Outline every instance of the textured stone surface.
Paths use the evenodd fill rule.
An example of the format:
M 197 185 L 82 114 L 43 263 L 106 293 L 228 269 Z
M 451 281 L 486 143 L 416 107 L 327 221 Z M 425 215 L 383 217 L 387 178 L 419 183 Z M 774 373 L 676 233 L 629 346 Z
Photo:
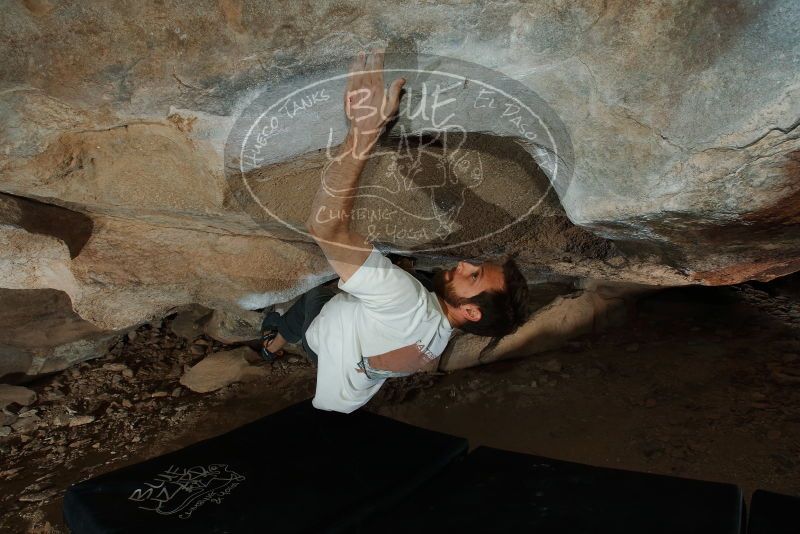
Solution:
M 196 303 L 212 308 L 239 309 L 238 300 L 248 301 L 260 296 L 280 303 L 313 286 L 319 275 L 328 276 L 330 269 L 324 258 L 318 255 L 315 246 L 307 243 L 288 243 L 264 236 L 234 234 L 152 224 L 133 219 L 95 215 L 91 237 L 75 258 L 71 258 L 68 246 L 56 237 L 42 233 L 32 233 L 18 225 L 0 224 L 0 273 L 5 287 L 15 289 L 55 288 L 68 293 L 76 313 L 104 330 L 121 329 L 163 316 L 175 307 Z
M 18 290 L 0 289 L 0 380 L 24 381 L 45 373 L 59 371 L 79 362 L 104 355 L 110 346 L 121 338 L 118 332 L 104 331 L 82 318 L 73 311 L 69 297 L 63 292 L 51 289 L 34 289 Z
M 263 83 L 280 79 L 297 86 L 314 77 L 314 67 L 350 56 L 358 47 L 383 42 L 390 50 L 418 51 L 472 61 L 497 70 L 528 85 L 553 107 L 570 131 L 575 151 L 574 180 L 559 194 L 570 220 L 603 236 L 627 242 L 629 254 L 648 252 L 686 274 L 686 279 L 718 284 L 753 277 L 765 279 L 797 268 L 798 122 L 800 115 L 797 29 L 800 9 L 796 2 L 716 2 L 662 1 L 632 6 L 629 2 L 455 3 L 396 6 L 380 1 L 357 7 L 347 2 L 260 4 L 228 0 L 168 6 L 95 4 L 49 5 L 16 2 L 9 5 L 4 16 L 3 107 L 6 169 L 15 171 L 3 189 L 81 205 L 82 210 L 122 213 L 156 221 L 180 217 L 185 225 L 215 224 L 240 231 L 249 225 L 226 212 L 219 162 L 222 141 L 235 113 Z M 286 155 L 300 155 L 305 139 L 289 139 Z M 130 158 L 119 155 L 141 153 L 139 164 L 127 171 Z M 68 179 L 78 171 L 80 185 Z
M 420 53 L 473 62 L 512 78 L 540 96 L 570 136 L 572 159 L 569 180 L 562 182 L 536 163 L 512 138 L 496 138 L 490 125 L 468 124 L 482 134 L 466 150 L 485 159 L 492 188 L 466 199 L 455 238 L 466 238 L 476 225 L 501 222 L 514 215 L 524 186 L 547 195 L 529 219 L 492 240 L 422 257 L 419 265 L 434 265 L 455 257 L 485 257 L 516 251 L 531 281 L 569 276 L 660 285 L 733 283 L 749 279 L 767 280 L 800 269 L 800 38 L 800 3 L 784 0 L 772 2 L 663 0 L 638 4 L 622 1 L 471 2 L 395 3 L 198 1 L 190 4 L 115 3 L 110 0 L 90 3 L 9 2 L 0 21 L 0 193 L 0 236 L 0 286 L 16 290 L 51 289 L 64 291 L 77 315 L 104 332 L 127 328 L 192 303 L 223 310 L 256 309 L 289 299 L 332 275 L 318 249 L 305 237 L 252 211 L 225 174 L 225 142 L 241 111 L 266 87 L 297 89 L 327 73 L 341 73 L 356 50 L 382 44 L 411 58 Z M 264 193 L 280 200 L 291 223 L 302 223 L 319 178 L 321 138 L 301 134 L 284 137 L 266 169 L 280 178 L 266 185 Z M 338 97 L 307 114 L 309 123 L 329 124 L 337 140 L 345 131 Z M 0 344 L 0 362 L 13 362 L 14 373 L 32 365 L 25 350 Z M 368 180 L 378 180 L 389 159 L 374 160 Z M 404 199 L 412 205 L 424 199 L 417 192 Z M 375 202 L 359 199 L 359 207 L 375 207 Z

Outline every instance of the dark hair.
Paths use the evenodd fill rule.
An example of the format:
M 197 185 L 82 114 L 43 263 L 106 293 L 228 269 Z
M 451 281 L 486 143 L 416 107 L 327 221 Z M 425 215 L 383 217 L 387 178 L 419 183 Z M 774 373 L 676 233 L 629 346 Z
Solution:
M 505 284 L 503 292 L 491 291 L 484 291 L 479 294 L 464 300 L 463 303 L 472 303 L 477 305 L 481 312 L 481 319 L 477 321 L 469 321 L 460 326 L 461 330 L 473 334 L 493 338 L 483 352 L 495 347 L 501 338 L 512 333 L 529 318 L 529 294 L 527 282 L 513 258 L 509 257 L 502 265 Z

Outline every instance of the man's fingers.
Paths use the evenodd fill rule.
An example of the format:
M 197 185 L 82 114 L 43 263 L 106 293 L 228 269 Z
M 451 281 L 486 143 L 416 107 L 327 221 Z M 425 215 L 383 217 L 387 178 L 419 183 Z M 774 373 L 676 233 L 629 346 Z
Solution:
M 363 76 L 363 82 L 364 86 L 371 87 L 372 83 L 373 73 L 371 72 L 372 68 L 372 54 L 367 54 L 364 67 L 365 72 Z
M 361 82 L 364 75 L 362 71 L 365 71 L 365 54 L 363 50 L 357 53 L 350 66 L 350 73 L 347 79 L 347 92 L 349 92 L 359 87 L 360 87 Z
M 405 78 L 398 78 L 391 83 L 388 94 L 388 105 L 387 116 L 391 116 L 395 114 L 398 108 L 402 89 L 406 82 Z
M 366 55 L 363 50 L 357 53 L 350 65 L 350 69 L 346 84 L 346 88 L 344 94 L 344 104 L 346 116 L 351 119 L 351 107 L 350 96 L 361 87 L 364 85 L 364 76 L 363 72 L 365 69 Z
M 383 74 L 382 70 L 383 64 L 383 49 L 375 49 L 375 51 L 367 56 L 364 68 L 366 72 L 363 81 L 368 87 L 374 87 L 377 85 L 382 87 L 383 83 Z
M 385 49 L 379 48 L 374 51 L 370 57 L 367 70 L 371 71 L 369 75 L 371 83 L 375 85 L 383 86 L 383 75 L 384 53 Z
M 348 92 L 352 90 L 354 82 L 356 75 L 355 73 L 359 70 L 358 65 L 357 54 L 352 60 L 349 67 L 349 72 L 347 78 L 347 86 L 346 91 Z

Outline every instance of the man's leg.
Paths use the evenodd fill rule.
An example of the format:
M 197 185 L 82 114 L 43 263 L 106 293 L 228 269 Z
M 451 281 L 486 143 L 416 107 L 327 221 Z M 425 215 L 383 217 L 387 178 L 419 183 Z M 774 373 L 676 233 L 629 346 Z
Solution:
M 302 332 L 302 327 L 304 320 L 306 294 L 302 294 L 295 302 L 282 316 L 278 312 L 272 311 L 267 314 L 262 322 L 261 328 L 262 332 L 273 330 L 277 330 L 277 335 L 266 347 L 267 350 L 274 353 L 280 351 L 287 342 L 295 343 L 301 340 Z
M 262 322 L 262 331 L 271 330 L 277 330 L 278 334 L 266 347 L 269 352 L 277 352 L 288 342 L 296 343 L 302 341 L 302 345 L 309 355 L 310 359 L 316 363 L 316 355 L 308 348 L 304 338 L 304 334 L 313 320 L 319 313 L 325 303 L 335 295 L 335 291 L 327 286 L 317 286 L 302 295 L 282 316 L 276 312 L 269 312 Z
M 308 346 L 305 334 L 310 325 L 317 316 L 328 301 L 336 295 L 336 291 L 330 286 L 322 285 L 324 286 L 318 286 L 306 293 L 306 298 L 304 302 L 305 309 L 304 320 L 302 327 L 302 337 L 301 339 L 302 345 L 310 361 L 316 365 L 318 362 L 318 355 Z

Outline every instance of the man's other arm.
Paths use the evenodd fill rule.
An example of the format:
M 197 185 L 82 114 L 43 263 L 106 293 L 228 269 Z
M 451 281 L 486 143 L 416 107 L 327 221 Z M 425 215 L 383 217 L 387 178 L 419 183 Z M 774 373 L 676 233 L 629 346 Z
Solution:
M 344 142 L 340 146 L 335 160 L 329 163 L 323 174 L 322 181 L 314 199 L 310 216 L 306 223 L 308 231 L 321 248 L 332 267 L 344 282 L 352 276 L 364 262 L 372 250 L 372 246 L 365 237 L 350 228 L 350 221 L 359 179 L 367 158 L 361 159 L 354 154 L 354 147 L 359 141 L 351 131 Z
M 400 93 L 405 80 L 401 78 L 394 80 L 387 94 L 384 87 L 383 74 L 383 50 L 378 50 L 368 57 L 362 51 L 352 64 L 345 94 L 345 111 L 350 123 L 350 128 L 345 140 L 340 146 L 336 155 L 325 168 L 320 186 L 315 196 L 310 216 L 306 223 L 308 231 L 322 249 L 331 265 L 344 283 L 355 273 L 368 257 L 373 248 L 366 238 L 349 228 L 359 178 L 368 159 L 369 154 L 388 123 L 396 116 L 399 105 Z

